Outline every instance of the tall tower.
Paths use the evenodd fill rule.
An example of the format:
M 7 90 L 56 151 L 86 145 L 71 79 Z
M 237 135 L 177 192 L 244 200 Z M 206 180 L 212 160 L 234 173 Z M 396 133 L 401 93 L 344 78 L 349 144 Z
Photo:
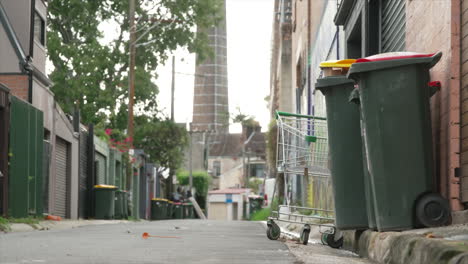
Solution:
M 226 20 L 220 22 L 218 26 L 207 29 L 197 29 L 206 33 L 209 38 L 209 45 L 213 50 L 214 54 L 214 58 L 209 58 L 201 63 L 197 57 L 197 64 L 195 72 L 194 95 L 192 129 L 200 131 L 214 130 L 218 133 L 227 133 L 229 120 L 228 92 L 227 57 Z M 225 0 L 223 0 L 223 4 L 222 11 L 225 18 L 226 16 L 226 7 Z

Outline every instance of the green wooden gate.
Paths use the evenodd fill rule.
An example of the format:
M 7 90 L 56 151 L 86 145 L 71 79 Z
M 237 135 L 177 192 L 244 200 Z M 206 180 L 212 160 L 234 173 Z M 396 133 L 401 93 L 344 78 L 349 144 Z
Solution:
M 43 112 L 35 108 L 31 105 L 21 100 L 16 97 L 12 96 L 10 110 L 10 153 L 9 182 L 8 215 L 11 217 L 26 217 L 32 215 L 42 215 L 43 211 L 42 194 L 42 185 L 43 177 L 42 173 L 44 128 L 43 125 Z

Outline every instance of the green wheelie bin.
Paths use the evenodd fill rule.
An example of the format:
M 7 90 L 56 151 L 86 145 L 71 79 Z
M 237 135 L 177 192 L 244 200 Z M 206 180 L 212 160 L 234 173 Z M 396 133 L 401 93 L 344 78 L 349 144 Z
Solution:
M 115 192 L 118 188 L 116 186 L 108 185 L 95 185 L 94 188 L 95 196 L 94 194 L 95 200 L 95 219 L 114 219 L 115 201 Z
M 422 54 L 408 53 L 396 55 L 382 54 L 357 60 L 350 68 L 347 77 L 356 81 L 359 91 L 361 110 L 364 125 L 371 184 L 373 190 L 377 229 L 381 231 L 400 230 L 410 229 L 416 227 L 432 227 L 445 225 L 450 222 L 450 211 L 448 201 L 435 192 L 432 143 L 432 135 L 429 98 L 435 93 L 433 87 L 438 85 L 431 85 L 429 71 L 440 59 L 443 54 Z
M 114 219 L 123 219 L 124 217 L 124 201 L 125 197 L 124 196 L 124 192 L 120 190 L 116 190 L 115 193 Z
M 123 216 L 124 219 L 128 219 L 128 206 L 129 196 L 128 192 L 123 190 L 124 191 L 121 191 L 122 196 Z
M 371 185 L 371 181 L 370 176 L 367 159 L 368 160 L 366 147 L 365 130 L 362 117 L 362 113 L 359 108 L 360 114 L 361 133 L 362 139 L 362 148 L 364 177 L 364 181 L 366 194 L 366 203 L 368 222 L 369 229 L 375 230 L 377 229 L 375 212 L 374 203 L 374 196 L 373 189 Z M 357 105 L 360 107 L 359 91 L 356 87 L 350 95 L 349 101 Z
M 173 217 L 173 212 L 174 202 L 170 201 L 168 201 L 167 205 L 167 209 L 166 213 L 167 211 L 166 219 L 172 219 Z
M 151 201 L 151 220 L 162 220 L 166 219 L 167 215 L 167 206 L 168 202 L 167 199 L 159 198 L 153 198 Z
M 341 230 L 360 229 L 368 229 L 368 222 L 366 200 L 365 178 L 363 166 L 363 162 L 361 133 L 359 108 L 349 102 L 349 97 L 354 88 L 354 82 L 341 75 L 336 76 L 328 76 L 318 79 L 314 87 L 323 93 L 325 97 L 327 114 L 328 134 L 328 141 L 331 160 L 330 166 L 335 206 L 335 224 L 336 228 Z M 354 60 L 322 62 L 320 67 L 349 68 Z
M 190 203 L 186 203 L 186 216 L 185 218 L 193 219 L 195 214 L 194 213 L 194 209 L 193 204 L 189 202 Z
M 173 205 L 173 213 L 174 219 L 183 219 L 184 217 L 184 208 L 183 204 L 179 202 L 175 202 Z

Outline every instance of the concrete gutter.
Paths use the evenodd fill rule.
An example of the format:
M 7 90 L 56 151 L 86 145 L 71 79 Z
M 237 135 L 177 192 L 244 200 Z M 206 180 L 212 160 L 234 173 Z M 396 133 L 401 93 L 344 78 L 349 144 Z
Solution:
M 468 263 L 468 226 L 453 226 L 451 227 L 428 229 L 421 229 L 402 232 L 377 232 L 368 230 L 363 232 L 355 231 L 344 231 L 344 249 L 349 250 L 378 263 L 393 264 L 401 263 L 408 264 L 457 264 Z

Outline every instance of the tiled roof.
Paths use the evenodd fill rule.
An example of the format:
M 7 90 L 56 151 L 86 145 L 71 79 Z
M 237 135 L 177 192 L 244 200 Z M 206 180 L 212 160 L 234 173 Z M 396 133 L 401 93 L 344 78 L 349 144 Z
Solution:
M 225 189 L 219 190 L 209 191 L 209 194 L 238 194 L 250 192 L 251 189 L 247 188 L 233 188 L 231 189 Z
M 238 156 L 242 156 L 242 146 L 247 139 L 243 138 L 242 134 L 238 133 L 236 134 L 232 134 L 216 135 L 213 139 L 214 144 L 210 146 L 210 156 L 229 156 L 233 157 Z M 256 132 L 255 133 L 246 146 L 245 150 L 249 152 L 257 154 L 257 156 L 265 156 L 266 146 L 265 138 L 265 134 Z

